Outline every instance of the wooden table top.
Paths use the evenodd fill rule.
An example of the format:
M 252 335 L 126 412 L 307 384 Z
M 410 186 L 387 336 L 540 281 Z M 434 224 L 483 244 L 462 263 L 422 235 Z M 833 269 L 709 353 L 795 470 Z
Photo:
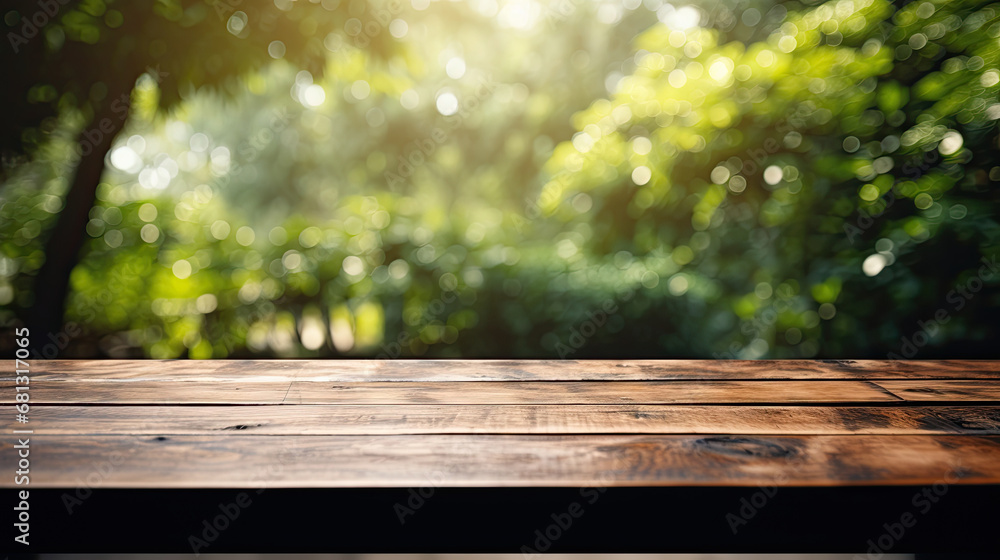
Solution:
M 13 405 L 1 406 L 9 430 L 32 429 L 32 488 L 68 488 L 85 479 L 94 488 L 216 488 L 260 486 L 280 488 L 401 488 L 431 484 L 442 487 L 705 486 L 810 486 L 927 485 L 960 471 L 959 484 L 1000 484 L 1000 361 L 432 361 L 82 361 L 60 360 L 33 363 L 29 424 L 15 424 Z M 15 441 L 8 436 L 0 444 L 4 456 L 13 457 Z M 13 394 L 14 378 L 0 379 L 7 394 Z M 0 486 L 13 489 L 13 478 L 4 476 Z

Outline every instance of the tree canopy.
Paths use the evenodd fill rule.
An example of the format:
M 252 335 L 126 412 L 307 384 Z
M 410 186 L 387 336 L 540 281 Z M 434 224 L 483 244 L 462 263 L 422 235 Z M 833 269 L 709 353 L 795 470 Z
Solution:
M 6 132 L 4 150 L 32 155 L 10 164 L 0 198 L 0 301 L 9 320 L 25 320 L 38 296 L 32 287 L 48 251 L 43 242 L 60 216 L 91 118 L 86 100 L 103 100 L 99 84 L 118 76 L 108 61 L 134 59 L 128 118 L 100 156 L 103 168 L 81 226 L 87 239 L 71 274 L 66 319 L 79 326 L 65 352 L 87 355 L 215 358 L 236 356 L 691 357 L 912 357 L 989 355 L 998 317 L 997 212 L 1000 51 L 1000 5 L 987 2 L 727 2 L 687 5 L 651 0 L 358 3 L 342 1 L 261 3 L 253 13 L 244 4 L 71 2 L 20 49 L 38 49 L 34 59 L 3 54 L 34 69 L 24 78 L 27 98 L 6 98 L 20 120 Z M 16 33 L 34 3 L 4 22 Z M 71 53 L 49 36 L 90 45 Z

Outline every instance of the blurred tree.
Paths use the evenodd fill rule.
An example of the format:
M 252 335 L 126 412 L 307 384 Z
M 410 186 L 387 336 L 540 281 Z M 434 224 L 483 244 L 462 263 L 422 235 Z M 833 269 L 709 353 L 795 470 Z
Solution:
M 748 44 L 730 40 L 734 31 L 701 27 L 694 7 L 669 8 L 662 21 L 637 38 L 634 70 L 619 81 L 615 93 L 575 117 L 578 133 L 557 148 L 546 168 L 550 179 L 542 192 L 543 210 L 566 229 L 585 223 L 593 230 L 585 242 L 595 254 L 641 256 L 669 278 L 653 301 L 680 295 L 733 311 L 742 323 L 739 335 L 718 338 L 701 329 L 693 338 L 686 329 L 671 334 L 697 346 L 715 340 L 717 356 L 744 357 L 814 355 L 821 341 L 828 355 L 840 355 L 871 346 L 870 335 L 877 328 L 898 353 L 929 310 L 959 311 L 963 307 L 942 301 L 950 288 L 963 283 L 1000 249 L 996 210 L 998 169 L 997 97 L 1000 86 L 1000 5 L 992 2 L 913 2 L 899 8 L 883 0 L 836 1 L 809 7 L 777 5 L 765 12 L 747 8 L 740 17 L 763 37 Z M 962 336 L 986 343 L 997 319 L 976 318 L 982 329 Z M 593 210 L 580 213 L 573 203 L 582 192 L 593 200 Z M 668 315 L 689 318 L 698 312 L 688 305 Z M 892 313 L 884 316 L 876 311 L 891 301 Z M 651 338 L 648 346 L 670 344 L 665 338 Z M 721 316 L 716 325 L 732 329 Z
M 4 16 L 9 49 L 0 49 L 0 59 L 8 75 L 2 99 L 6 106 L 20 109 L 8 113 L 0 143 L 5 163 L 40 148 L 59 115 L 79 114 L 78 156 L 63 206 L 45 248 L 45 261 L 36 278 L 34 306 L 27 318 L 36 333 L 54 333 L 60 329 L 70 276 L 84 240 L 87 221 L 104 168 L 107 152 L 128 119 L 133 87 L 141 75 L 158 83 L 159 106 L 166 109 L 203 87 L 234 92 L 237 79 L 272 58 L 283 58 L 316 75 L 323 75 L 326 29 L 342 29 L 351 12 L 358 14 L 366 10 L 365 2 L 296 2 L 289 0 L 256 3 L 231 0 L 22 0 L 8 6 Z M 367 46 L 378 53 L 387 44 L 376 39 Z
M 988 2 L 914 2 L 902 6 L 880 1 L 782 2 L 740 0 L 682 6 L 656 0 L 412 2 L 387 15 L 348 13 L 343 32 L 325 36 L 322 74 L 280 59 L 212 90 L 190 91 L 171 113 L 159 111 L 161 87 L 151 75 L 136 83 L 127 128 L 114 141 L 86 228 L 89 240 L 72 275 L 67 318 L 85 325 L 74 349 L 80 355 L 176 357 L 272 356 L 611 357 L 908 357 L 919 338 L 922 356 L 989 356 L 1000 319 L 1000 279 L 981 263 L 1000 252 L 998 136 L 998 7 Z M 70 110 L 58 119 L 32 166 L 22 166 L 0 195 L 0 301 L 23 316 L 42 251 L 35 239 L 60 206 L 60 169 L 44 170 L 45 163 L 61 161 L 82 125 Z M 402 50 L 373 66 L 370 39 L 380 36 Z M 928 323 L 941 310 L 949 321 Z

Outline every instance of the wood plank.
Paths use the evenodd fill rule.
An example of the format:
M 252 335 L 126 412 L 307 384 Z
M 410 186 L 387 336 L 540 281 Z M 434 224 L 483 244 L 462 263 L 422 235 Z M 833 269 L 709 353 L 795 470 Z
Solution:
M 869 381 L 720 381 L 700 382 L 676 381 L 566 382 L 411 382 L 337 383 L 309 381 L 295 381 L 288 383 L 139 381 L 127 383 L 97 383 L 67 381 L 56 383 L 32 383 L 31 398 L 34 404 L 354 404 L 378 405 L 399 404 L 512 404 L 695 404 L 758 403 L 793 404 L 902 402 L 899 398 Z M 0 387 L 12 390 L 10 382 L 4 382 Z
M 919 381 L 885 381 L 877 384 L 893 394 L 907 401 L 934 402 L 951 401 L 1000 401 L 1000 382 L 984 380 L 942 380 L 928 383 Z
M 813 379 L 836 380 L 923 379 L 1000 379 L 1000 361 L 909 361 L 863 360 L 820 361 L 800 360 L 582 360 L 258 360 L 48 360 L 35 363 L 34 380 L 116 382 L 168 380 L 173 381 L 225 381 L 286 382 L 292 379 L 341 382 L 520 381 L 607 381 L 698 380 L 796 380 Z
M 971 404 L 990 404 L 1000 402 L 1000 382 L 991 380 L 922 380 L 870 382 L 852 381 L 624 381 L 612 383 L 596 382 L 413 382 L 337 383 L 306 381 L 280 382 L 206 382 L 138 381 L 126 383 L 99 383 L 68 381 L 53 383 L 37 382 L 31 385 L 32 402 L 36 404 L 426 404 L 725 404 L 729 403 L 814 404 L 967 402 Z M 0 382 L 0 389 L 12 390 L 13 382 Z
M 290 388 L 291 382 L 276 383 L 200 382 L 193 381 L 181 383 L 166 381 L 155 382 L 113 383 L 66 382 L 54 383 L 32 381 L 30 392 L 32 405 L 53 404 L 152 404 L 160 405 L 179 404 L 280 404 Z M 13 382 L 0 382 L 0 391 L 14 392 Z
M 717 381 L 703 382 L 669 381 L 573 382 L 455 382 L 427 383 L 423 382 L 393 383 L 389 382 L 336 384 L 308 381 L 294 381 L 283 403 L 289 404 L 578 404 L 714 404 L 737 403 L 806 403 L 893 402 L 899 399 L 871 383 L 850 381 Z
M 32 487 L 75 487 L 84 479 L 93 487 L 140 488 L 304 487 L 523 486 L 733 486 L 927 485 L 943 481 L 960 467 L 964 476 L 950 480 L 963 484 L 1000 484 L 1000 436 L 883 436 L 879 435 L 753 436 L 643 435 L 531 436 L 429 435 L 415 436 L 264 436 L 250 435 L 145 437 L 52 435 L 31 437 Z M 5 437 L 0 443 L 3 456 L 14 456 L 13 440 Z M 0 483 L 6 488 L 13 487 L 13 478 L 5 477 Z M 102 474 L 95 474 L 105 462 L 111 467 Z
M 470 405 L 390 405 L 386 406 L 312 405 L 243 407 L 225 406 L 164 406 L 153 409 L 147 406 L 40 406 L 32 409 L 31 421 L 35 434 L 144 435 L 205 435 L 230 433 L 268 435 L 530 434 L 737 434 L 741 435 L 824 434 L 936 434 L 959 433 L 1000 436 L 1000 407 L 847 407 L 638 405 L 508 406 Z M 0 407 L 0 417 L 14 419 L 13 405 Z

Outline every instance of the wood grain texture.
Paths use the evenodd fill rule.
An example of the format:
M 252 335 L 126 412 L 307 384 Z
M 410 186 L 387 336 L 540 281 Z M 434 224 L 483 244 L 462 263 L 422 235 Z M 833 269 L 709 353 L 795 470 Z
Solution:
M 1000 484 L 1000 436 L 890 436 L 868 435 L 834 436 L 683 436 L 679 435 L 533 436 L 422 435 L 418 436 L 270 436 L 231 435 L 154 437 L 53 435 L 32 437 L 32 487 L 75 487 L 82 481 L 95 488 L 325 487 L 514 486 L 724 486 L 792 485 L 805 486 L 884 485 L 925 485 L 941 482 L 968 484 Z M 9 457 L 14 453 L 12 441 L 0 441 L 0 452 Z M 11 477 L 0 481 L 4 488 L 14 484 Z
M 457 361 L 272 360 L 268 361 L 44 361 L 33 364 L 30 426 L 13 425 L 13 406 L 0 406 L 9 429 L 31 427 L 32 486 L 75 486 L 82 480 L 95 487 L 202 488 L 263 485 L 277 487 L 536 486 L 693 486 L 932 484 L 959 465 L 968 471 L 960 483 L 1000 484 L 1000 362 L 776 361 Z M 3 456 L 13 456 L 13 439 L 0 441 Z M 0 380 L 0 389 L 13 393 L 13 378 Z
M 423 434 L 675 434 L 795 435 L 876 434 L 957 434 L 1000 435 L 1000 406 L 984 407 L 849 407 L 638 405 L 573 405 L 569 406 L 485 405 L 397 405 L 375 406 L 339 405 L 315 405 L 307 406 L 163 406 L 154 408 L 143 406 L 38 406 L 31 411 L 35 434 L 120 435 L 211 435 L 240 434 L 271 435 L 394 435 Z M 15 414 L 12 405 L 0 407 L 0 417 L 12 419 Z
M 167 381 L 124 383 L 97 383 L 69 381 L 57 383 L 33 380 L 30 389 L 32 405 L 55 404 L 148 404 L 157 405 L 180 404 L 281 404 L 290 387 L 290 382 L 270 383 L 191 381 L 182 383 Z M 14 393 L 13 382 L 0 382 L 0 392 Z
M 872 403 L 899 402 L 903 400 L 871 382 L 855 381 L 818 381 L 678 381 L 562 382 L 408 382 L 353 382 L 337 383 L 310 381 L 297 381 L 277 383 L 247 382 L 206 382 L 138 381 L 126 383 L 93 383 L 68 381 L 55 383 L 37 382 L 31 386 L 32 403 L 40 404 L 364 404 L 368 405 L 417 404 L 457 405 L 462 404 L 692 404 L 763 403 L 805 404 L 810 403 Z M 10 382 L 3 382 L 0 386 L 12 391 Z
M 167 380 L 172 381 L 224 381 L 287 382 L 293 379 L 303 380 L 345 382 L 526 381 L 644 381 L 667 380 L 794 380 L 815 379 L 836 380 L 923 379 L 1000 379 L 1000 361 L 888 361 L 866 360 L 813 361 L 805 360 L 589 360 L 583 361 L 523 360 L 229 360 L 49 360 L 36 362 L 34 375 L 37 380 L 115 382 Z
M 1000 382 L 980 380 L 940 380 L 935 382 L 907 381 L 882 381 L 877 384 L 906 401 L 934 402 L 947 401 L 967 401 L 971 400 L 986 401 L 1000 401 Z

